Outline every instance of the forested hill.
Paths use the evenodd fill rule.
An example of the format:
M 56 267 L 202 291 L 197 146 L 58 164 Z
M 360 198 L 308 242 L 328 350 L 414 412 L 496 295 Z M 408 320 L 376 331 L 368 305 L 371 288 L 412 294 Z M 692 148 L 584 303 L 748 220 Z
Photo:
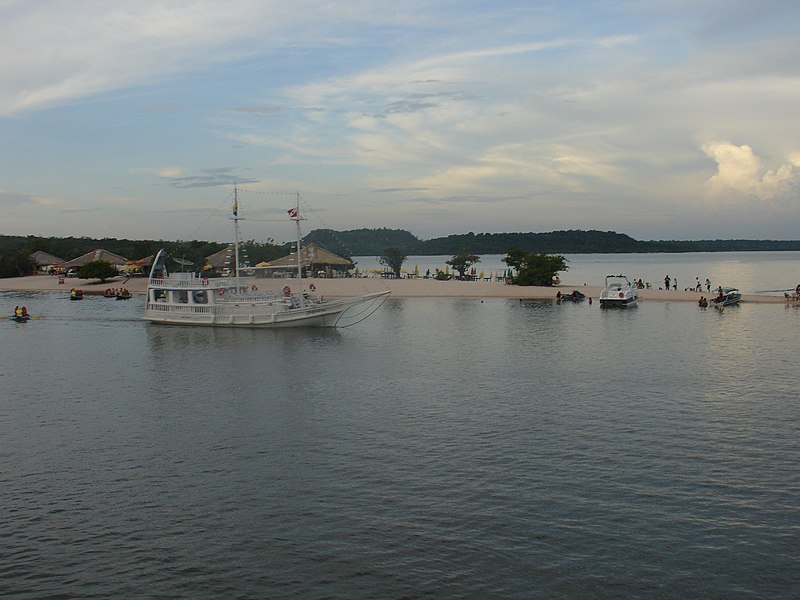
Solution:
M 596 253 L 656 253 L 789 250 L 800 251 L 800 241 L 758 240 L 646 241 L 640 241 L 621 233 L 590 230 L 571 230 L 542 233 L 467 233 L 426 240 L 421 240 L 406 230 L 381 228 L 338 231 L 327 229 L 314 230 L 305 237 L 303 243 L 315 242 L 320 246 L 342 256 L 380 256 L 388 246 L 400 248 L 406 255 L 454 255 L 465 252 L 481 255 L 490 254 L 506 254 L 512 247 L 533 252 L 557 254 Z M 200 263 L 206 256 L 223 248 L 225 244 L 202 241 L 175 241 L 133 240 L 109 238 L 45 238 L 33 236 L 0 236 L 0 257 L 14 253 L 22 254 L 42 250 L 66 260 L 98 248 L 102 248 L 133 259 L 138 259 L 152 254 L 162 247 L 166 247 L 172 254 Z M 288 246 L 278 246 L 251 239 L 246 245 L 251 261 L 271 260 L 288 252 Z
M 624 234 L 591 230 L 569 230 L 544 233 L 468 233 L 427 240 L 420 240 L 406 230 L 376 229 L 362 229 L 346 231 L 314 230 L 304 238 L 304 243 L 313 242 L 338 254 L 348 256 L 379 256 L 388 247 L 399 247 L 406 255 L 454 255 L 465 251 L 476 254 L 504 254 L 514 247 L 531 252 L 566 254 L 589 253 L 658 253 L 745 251 L 775 251 L 800 250 L 800 240 L 789 241 L 773 240 L 712 240 L 690 241 L 640 241 Z

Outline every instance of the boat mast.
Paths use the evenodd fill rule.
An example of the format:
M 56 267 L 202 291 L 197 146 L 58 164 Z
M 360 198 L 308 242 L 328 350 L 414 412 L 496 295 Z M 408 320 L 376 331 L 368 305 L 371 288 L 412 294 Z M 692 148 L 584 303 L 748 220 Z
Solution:
M 234 245 L 234 256 L 235 280 L 237 289 L 241 288 L 239 277 L 239 254 L 240 236 L 238 210 L 238 189 L 236 183 L 234 186 L 234 201 L 232 209 L 232 218 L 234 222 L 234 230 L 235 234 Z
M 301 218 L 299 210 L 300 195 L 298 191 L 296 194 L 296 204 L 293 218 L 294 218 L 296 226 L 296 240 L 297 262 L 297 268 L 298 270 L 297 277 L 299 281 L 300 289 L 302 291 L 302 268 L 301 249 L 300 245 L 301 239 L 301 233 L 300 222 Z

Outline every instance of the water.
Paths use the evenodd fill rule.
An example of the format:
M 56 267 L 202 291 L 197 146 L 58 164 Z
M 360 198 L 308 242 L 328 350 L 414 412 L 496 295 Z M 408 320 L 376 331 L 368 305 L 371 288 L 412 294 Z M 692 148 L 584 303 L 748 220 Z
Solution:
M 644 302 L 636 309 L 604 312 L 595 306 L 497 299 L 390 299 L 377 314 L 352 329 L 256 331 L 153 326 L 141 322 L 142 298 L 121 302 L 94 297 L 72 303 L 62 294 L 1 294 L 2 306 L 25 304 L 38 319 L 24 325 L 0 320 L 0 440 L 0 538 L 0 593 L 3 597 L 380 598 L 455 597 L 552 598 L 793 598 L 800 595 L 800 444 L 800 408 L 795 371 L 800 311 L 782 306 L 746 304 L 719 312 L 684 303 Z
M 641 279 L 656 288 L 663 287 L 665 274 L 678 281 L 678 289 L 695 286 L 698 277 L 703 285 L 706 278 L 710 279 L 713 289 L 720 285 L 737 287 L 744 293 L 765 292 L 782 292 L 794 288 L 800 281 L 800 252 L 748 252 L 708 253 L 699 252 L 676 254 L 566 254 L 568 270 L 560 274 L 563 286 L 602 286 L 606 274 L 625 274 L 631 279 Z M 404 263 L 404 269 L 412 273 L 416 267 L 422 276 L 428 268 L 432 274 L 438 268 L 444 271 L 448 260 L 453 256 L 409 256 Z M 485 277 L 502 274 L 508 267 L 503 261 L 504 255 L 485 255 L 475 266 L 477 274 L 483 272 Z M 384 268 L 379 262 L 377 257 L 354 257 L 361 272 Z

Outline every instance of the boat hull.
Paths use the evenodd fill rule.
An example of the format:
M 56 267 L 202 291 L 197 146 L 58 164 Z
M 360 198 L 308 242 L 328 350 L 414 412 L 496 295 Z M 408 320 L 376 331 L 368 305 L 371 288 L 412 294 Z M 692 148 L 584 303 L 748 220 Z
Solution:
M 633 307 L 637 305 L 637 298 L 633 297 L 634 298 L 625 298 L 621 299 L 617 298 L 612 298 L 600 299 L 600 304 L 601 308 L 620 308 Z
M 212 327 L 272 329 L 303 327 L 336 327 L 345 312 L 356 306 L 385 298 L 390 293 L 387 291 L 354 298 L 348 298 L 320 303 L 315 303 L 295 308 L 285 308 L 281 302 L 276 301 L 261 303 L 222 304 L 205 306 L 191 305 L 179 306 L 148 301 L 143 319 L 155 324 L 182 325 Z

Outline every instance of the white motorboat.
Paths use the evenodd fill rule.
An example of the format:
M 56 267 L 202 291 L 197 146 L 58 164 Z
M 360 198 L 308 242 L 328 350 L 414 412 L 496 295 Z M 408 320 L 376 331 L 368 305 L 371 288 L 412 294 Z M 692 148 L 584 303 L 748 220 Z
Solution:
M 738 304 L 741 299 L 741 294 L 738 289 L 730 287 L 723 287 L 719 286 L 717 296 L 709 301 L 715 308 L 721 308 Z
M 605 278 L 605 286 L 600 295 L 600 304 L 601 308 L 623 307 L 636 306 L 638 299 L 638 288 L 630 282 L 626 276 L 622 275 L 607 275 Z
M 329 300 L 302 293 L 302 267 L 298 251 L 298 279 L 288 279 L 281 292 L 259 291 L 256 278 L 240 276 L 239 255 L 238 197 L 235 196 L 233 215 L 235 234 L 234 250 L 235 266 L 232 277 L 206 278 L 202 273 L 188 272 L 171 273 L 167 267 L 164 249 L 160 250 L 153 263 L 148 282 L 144 319 L 154 323 L 225 327 L 260 328 L 321 327 L 335 327 L 347 312 L 357 306 L 363 307 L 354 317 L 359 322 L 376 311 L 391 292 L 387 290 L 362 296 Z M 296 221 L 298 249 L 300 238 L 299 194 L 297 207 L 289 212 L 291 220 Z M 295 283 L 295 290 L 290 286 Z

